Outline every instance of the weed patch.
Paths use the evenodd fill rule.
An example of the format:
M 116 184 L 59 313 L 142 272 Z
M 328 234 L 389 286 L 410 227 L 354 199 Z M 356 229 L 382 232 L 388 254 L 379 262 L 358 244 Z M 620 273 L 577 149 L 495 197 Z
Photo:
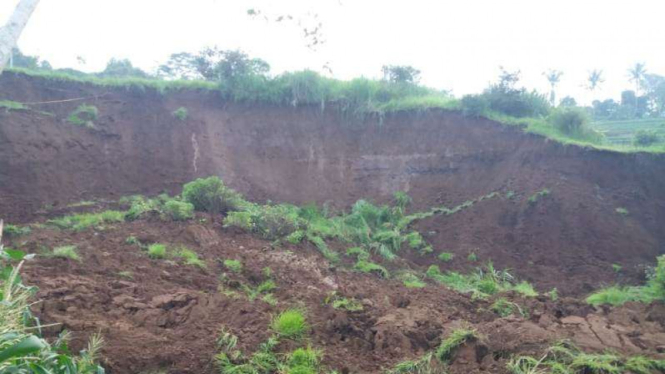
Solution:
M 67 121 L 72 124 L 78 126 L 90 128 L 95 128 L 94 121 L 96 121 L 98 117 L 98 111 L 97 107 L 90 105 L 83 104 L 78 107 L 68 116 Z
M 155 243 L 157 244 L 152 244 L 148 246 L 148 255 L 150 258 L 157 259 L 164 259 L 166 258 L 168 253 L 167 246 L 163 244 L 159 244 Z
M 76 246 L 69 245 L 67 246 L 62 246 L 54 248 L 50 255 L 52 257 L 65 258 L 81 262 L 81 258 L 76 250 Z
M 82 231 L 94 227 L 98 227 L 105 223 L 114 223 L 123 222 L 125 218 L 125 213 L 120 211 L 107 210 L 100 213 L 90 213 L 70 215 L 54 219 L 48 221 L 48 223 L 61 229 L 67 229 L 77 231 Z
M 462 328 L 455 330 L 445 339 L 441 343 L 434 354 L 441 362 L 448 362 L 456 350 L 462 345 L 469 341 L 472 341 L 478 339 L 478 335 L 475 330 L 468 328 Z
M 281 337 L 292 339 L 299 339 L 308 331 L 309 327 L 304 314 L 301 310 L 295 309 L 288 309 L 273 318 L 271 325 L 272 330 Z

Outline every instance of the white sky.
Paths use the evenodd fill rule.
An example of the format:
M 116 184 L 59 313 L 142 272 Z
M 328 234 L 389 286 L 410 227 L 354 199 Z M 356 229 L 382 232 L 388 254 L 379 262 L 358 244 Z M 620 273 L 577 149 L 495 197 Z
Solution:
M 50 61 L 55 68 L 72 67 L 86 71 L 100 71 L 111 57 L 129 58 L 139 67 L 151 71 L 172 52 L 196 51 L 205 46 L 216 45 L 223 49 L 241 49 L 253 56 L 263 58 L 271 64 L 273 73 L 308 68 L 318 71 L 328 61 L 336 78 L 347 79 L 360 76 L 378 77 L 383 64 L 410 64 L 422 70 L 422 83 L 432 87 L 452 90 L 455 95 L 478 92 L 497 77 L 500 65 L 510 69 L 521 69 L 523 85 L 546 92 L 549 87 L 541 72 L 551 68 L 564 71 L 557 96 L 572 95 L 582 102 L 589 102 L 590 96 L 582 87 L 589 69 L 603 69 L 606 81 L 594 97 L 618 97 L 622 89 L 633 87 L 627 80 L 627 69 L 636 62 L 646 62 L 648 72 L 665 75 L 665 3 L 660 0 L 430 0 L 395 1 L 391 0 L 57 0 L 42 0 L 19 41 L 19 46 L 25 53 L 38 55 Z M 282 13 L 304 16 L 309 12 L 319 14 L 327 43 L 314 52 L 306 48 L 300 29 L 293 25 L 269 23 L 252 19 L 245 13 L 251 7 L 272 14 Z M 0 0 L 0 22 L 4 23 L 18 0 Z M 77 65 L 76 56 L 87 59 L 87 65 Z

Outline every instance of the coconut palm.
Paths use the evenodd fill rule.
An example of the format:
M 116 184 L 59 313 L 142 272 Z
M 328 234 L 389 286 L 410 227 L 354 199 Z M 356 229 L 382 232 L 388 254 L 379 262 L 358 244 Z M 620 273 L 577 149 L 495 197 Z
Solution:
M 39 0 L 21 0 L 18 4 L 6 25 L 0 29 L 0 75 L 9 60 L 12 49 L 15 47 L 19 37 L 24 28 L 39 2 Z
M 562 77 L 563 72 L 556 70 L 551 69 L 543 73 L 543 74 L 547 79 L 550 84 L 551 88 L 550 95 L 550 101 L 551 105 L 555 105 L 556 98 L 555 91 L 556 86 L 560 81 L 561 75 Z
M 603 71 L 598 69 L 593 70 L 588 72 L 587 83 L 585 87 L 592 93 L 605 81 L 603 77 Z M 593 110 L 594 118 L 596 113 L 596 109 L 594 105 Z
M 646 71 L 645 63 L 636 63 L 632 68 L 628 69 L 629 77 L 630 81 L 634 82 L 635 86 L 635 102 L 634 107 L 636 113 L 637 111 L 638 103 L 639 91 L 642 85 Z

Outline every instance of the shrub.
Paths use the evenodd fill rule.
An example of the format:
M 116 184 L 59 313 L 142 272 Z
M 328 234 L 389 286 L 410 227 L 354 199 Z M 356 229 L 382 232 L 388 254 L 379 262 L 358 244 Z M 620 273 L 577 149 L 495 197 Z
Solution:
M 633 143 L 635 146 L 639 146 L 644 147 L 652 145 L 660 141 L 660 137 L 655 131 L 651 130 L 640 130 L 635 133 Z
M 225 220 L 225 226 L 236 226 L 257 234 L 263 238 L 269 240 L 273 240 L 288 236 L 296 232 L 302 225 L 298 212 L 298 208 L 294 206 L 285 204 L 275 205 L 264 205 L 248 204 L 246 211 L 230 212 Z M 297 238 L 290 238 L 290 241 Z
M 271 325 L 272 330 L 279 335 L 286 338 L 296 339 L 301 337 L 306 333 L 309 328 L 304 315 L 303 312 L 297 309 L 289 309 L 284 311 L 274 318 L 273 319 Z
M 154 259 L 163 259 L 167 257 L 167 249 L 166 245 L 162 244 L 152 244 L 148 246 L 148 256 Z
M 194 206 L 193 204 L 186 202 L 171 199 L 167 201 L 164 205 L 164 212 L 172 219 L 176 221 L 184 221 L 193 218 Z
M 524 89 L 518 89 L 503 87 L 500 85 L 494 85 L 485 90 L 481 96 L 487 101 L 490 109 L 494 111 L 515 117 L 539 117 L 547 115 L 550 109 L 550 106 L 547 99 L 543 96 L 534 91 L 529 92 Z
M 193 205 L 195 210 L 199 211 L 203 211 L 216 214 L 219 213 L 225 213 L 232 210 L 237 210 L 244 201 L 239 193 L 224 185 L 221 179 L 216 176 L 212 176 L 207 178 L 200 178 L 184 185 L 182 195 L 183 199 Z
M 67 121 L 74 125 L 86 127 L 90 128 L 94 128 L 94 122 L 98 117 L 98 111 L 97 107 L 90 105 L 83 104 L 78 107 L 72 112 L 70 114 Z
M 77 261 L 81 261 L 81 258 L 76 251 L 76 246 L 72 245 L 67 245 L 69 246 L 62 246 L 54 248 L 52 252 L 51 256 L 55 257 L 72 259 L 73 260 Z
M 185 121 L 187 119 L 188 115 L 188 111 L 186 108 L 182 107 L 181 107 L 171 113 L 176 118 L 181 121 Z
M 585 109 L 577 107 L 565 107 L 557 109 L 550 115 L 549 120 L 552 126 L 562 133 L 571 136 L 578 136 L 586 134 L 589 130 L 587 127 L 590 120 L 590 118 Z
M 236 273 L 240 273 L 242 271 L 243 267 L 242 263 L 238 260 L 234 260 L 228 259 L 223 261 L 223 263 L 225 267 L 231 271 Z
M 486 115 L 490 109 L 490 105 L 487 99 L 482 95 L 466 95 L 462 97 L 460 104 L 462 109 L 462 113 L 467 116 L 478 117 Z
M 447 252 L 443 252 L 438 255 L 438 259 L 444 262 L 449 262 L 453 260 L 455 254 Z

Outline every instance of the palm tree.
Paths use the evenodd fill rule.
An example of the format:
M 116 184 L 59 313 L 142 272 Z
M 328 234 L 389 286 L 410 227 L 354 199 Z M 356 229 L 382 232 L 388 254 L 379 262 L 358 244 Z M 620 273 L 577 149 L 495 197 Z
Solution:
M 543 73 L 543 74 L 547 79 L 550 84 L 551 88 L 550 95 L 550 101 L 552 106 L 554 106 L 556 101 L 555 90 L 556 86 L 560 81 L 561 75 L 562 77 L 563 72 L 551 69 Z
M 636 63 L 632 68 L 628 69 L 629 77 L 630 81 L 634 82 L 635 86 L 635 104 L 634 109 L 637 113 L 639 90 L 643 82 L 646 71 L 645 63 Z
M 592 93 L 605 81 L 603 77 L 603 71 L 598 69 L 594 69 L 588 73 L 586 88 L 588 90 Z M 593 114 L 595 118 L 596 113 L 596 109 L 594 105 L 593 110 Z
M 1 74 L 9 60 L 12 50 L 15 46 L 24 28 L 39 2 L 39 0 L 21 0 L 18 4 L 6 25 L 0 29 L 0 74 Z

